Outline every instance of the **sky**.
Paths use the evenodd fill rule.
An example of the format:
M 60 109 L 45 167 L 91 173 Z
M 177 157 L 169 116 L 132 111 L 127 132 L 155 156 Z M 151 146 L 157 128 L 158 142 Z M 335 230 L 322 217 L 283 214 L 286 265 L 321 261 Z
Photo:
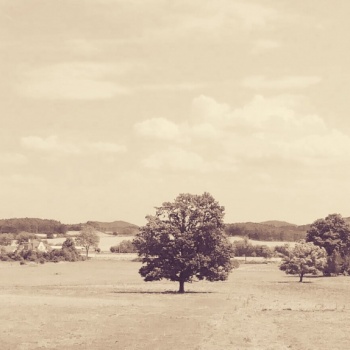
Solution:
M 123 220 L 139 225 L 145 224 L 145 216 L 156 212 L 154 208 L 182 193 L 201 194 L 208 191 L 225 209 L 225 223 L 282 220 L 297 224 L 305 224 L 333 213 L 350 216 L 350 97 L 350 42 L 349 1 L 225 0 L 84 0 L 0 0 L 0 218 L 33 217 L 59 220 L 64 223 Z

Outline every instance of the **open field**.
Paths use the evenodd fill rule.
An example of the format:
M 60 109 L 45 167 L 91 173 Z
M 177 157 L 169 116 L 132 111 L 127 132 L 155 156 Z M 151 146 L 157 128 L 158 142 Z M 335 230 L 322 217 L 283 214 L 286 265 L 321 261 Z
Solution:
M 64 349 L 162 349 L 167 350 L 190 349 L 198 350 L 245 349 L 279 350 L 284 349 L 347 349 L 350 342 L 348 327 L 350 323 L 350 277 L 324 278 L 305 278 L 306 283 L 300 284 L 297 277 L 284 275 L 275 264 L 257 265 L 243 265 L 232 273 L 227 282 L 200 282 L 186 285 L 189 293 L 182 295 L 171 293 L 177 289 L 177 284 L 170 282 L 143 282 L 137 273 L 140 263 L 128 261 L 107 261 L 91 260 L 84 262 L 21 266 L 17 263 L 0 263 L 0 345 L 1 350 Z
M 99 247 L 101 251 L 108 252 L 110 251 L 110 247 L 113 246 L 120 244 L 123 240 L 133 240 L 135 236 L 114 236 L 99 232 L 98 234 L 100 238 Z M 67 239 L 64 237 L 58 237 L 60 238 L 47 239 L 48 243 L 51 245 L 61 244 Z
M 261 241 L 250 239 L 249 238 L 249 242 L 253 245 L 265 245 L 271 248 L 273 248 L 277 246 L 282 246 L 286 244 L 293 246 L 295 245 L 295 242 L 283 241 Z M 243 240 L 245 238 L 241 236 L 230 236 L 229 239 L 231 242 Z
M 110 251 L 110 247 L 120 244 L 121 241 L 126 240 L 133 240 L 135 236 L 113 236 L 100 232 L 99 233 L 100 240 L 99 244 L 99 248 L 104 252 Z M 272 248 L 278 245 L 283 245 L 287 243 L 294 246 L 295 242 L 270 241 L 265 241 L 249 240 L 250 243 L 254 245 L 266 245 Z M 65 241 L 66 238 L 58 237 L 60 238 L 55 238 L 47 240 L 50 245 L 61 244 Z M 243 237 L 237 236 L 228 237 L 231 242 L 238 240 L 243 240 Z

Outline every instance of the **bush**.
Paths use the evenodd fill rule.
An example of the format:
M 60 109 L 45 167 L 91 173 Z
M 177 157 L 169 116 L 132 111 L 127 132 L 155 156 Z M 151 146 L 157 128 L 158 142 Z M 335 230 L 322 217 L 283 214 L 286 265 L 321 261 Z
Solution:
M 236 256 L 243 257 L 241 256 L 258 257 L 270 258 L 272 257 L 274 252 L 271 248 L 266 245 L 252 245 L 246 237 L 244 240 L 238 241 L 234 241 L 233 243 L 234 255 Z
M 131 240 L 124 240 L 118 245 L 110 247 L 110 251 L 113 253 L 135 253 L 138 251 Z
M 232 265 L 234 269 L 238 268 L 240 265 L 239 261 L 234 259 L 232 260 L 231 261 Z
M 275 246 L 274 250 L 277 255 L 278 256 L 284 258 L 282 257 L 289 256 L 289 252 L 290 246 L 289 244 L 285 244 L 281 246 Z
M 335 276 L 339 275 L 342 271 L 343 264 L 343 260 L 340 254 L 337 250 L 334 250 L 332 254 L 327 259 L 327 264 L 324 270 L 324 275 L 329 276 Z

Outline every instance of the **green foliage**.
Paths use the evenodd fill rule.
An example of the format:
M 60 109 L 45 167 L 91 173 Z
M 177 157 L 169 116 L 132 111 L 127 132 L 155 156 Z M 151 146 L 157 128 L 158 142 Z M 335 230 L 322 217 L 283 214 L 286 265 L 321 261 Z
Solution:
M 167 202 L 157 208 L 155 216 L 147 216 L 147 225 L 142 227 L 133 242 L 144 264 L 139 271 L 146 281 L 152 281 L 166 279 L 179 282 L 180 286 L 179 292 L 184 292 L 184 283 L 196 279 L 200 280 L 205 279 L 211 281 L 226 280 L 232 268 L 231 259 L 233 255 L 232 247 L 223 231 L 224 227 L 223 219 L 224 215 L 224 209 L 208 192 L 201 195 L 181 194 L 172 202 Z
M 240 257 L 244 256 L 248 257 L 258 257 L 271 258 L 273 255 L 273 250 L 266 245 L 254 245 L 250 243 L 247 237 L 246 236 L 243 240 L 235 241 L 233 243 L 233 247 L 234 255 Z
M 288 254 L 284 257 L 280 266 L 280 269 L 288 274 L 297 274 L 300 278 L 300 282 L 302 282 L 303 276 L 306 274 L 311 274 L 315 275 L 321 272 L 323 272 L 327 264 L 327 253 L 325 249 L 315 245 L 311 242 L 300 241 L 300 242 L 296 244 L 294 248 L 290 248 Z
M 85 248 L 86 252 L 86 256 L 88 259 L 88 254 L 91 247 L 93 247 L 97 248 L 99 243 L 99 237 L 96 232 L 94 227 L 87 225 L 85 225 L 82 230 L 79 236 L 78 236 L 76 240 L 77 244 L 82 246 Z
M 341 215 L 337 214 L 332 214 L 323 219 L 319 219 L 314 222 L 311 226 L 307 233 L 306 242 L 312 242 L 316 245 L 324 248 L 327 252 L 328 256 L 331 256 L 335 250 L 339 252 L 342 257 L 348 255 L 350 251 L 350 227 L 342 217 Z
M 18 234 L 17 234 L 15 238 L 16 238 L 18 244 L 22 244 L 29 241 L 30 239 L 34 239 L 36 238 L 35 234 L 26 232 L 22 232 Z
M 288 256 L 290 251 L 290 246 L 289 244 L 285 244 L 281 246 L 275 246 L 274 249 L 276 255 L 280 257 Z
M 63 244 L 61 249 L 56 249 L 49 252 L 42 252 L 34 250 L 23 250 L 19 252 L 15 252 L 11 253 L 1 252 L 0 259 L 3 261 L 30 261 L 40 263 L 42 264 L 48 262 L 71 261 L 69 262 L 84 260 L 77 250 L 76 250 L 74 241 L 72 238 L 68 238 Z
M 110 247 L 110 251 L 113 253 L 136 253 L 137 251 L 136 247 L 135 246 L 131 240 L 122 240 L 118 245 Z
M 0 220 L 0 233 L 18 233 L 22 231 L 33 233 L 51 233 L 62 234 L 66 233 L 66 225 L 61 224 L 59 221 L 34 218 L 14 218 L 10 219 L 4 219 Z
M 11 244 L 11 242 L 14 238 L 14 234 L 0 234 L 0 246 L 6 246 Z
M 226 224 L 225 229 L 226 234 L 230 236 L 236 236 L 247 237 L 250 239 L 265 241 L 297 241 L 301 239 L 305 239 L 306 234 L 307 226 L 298 226 L 290 224 L 273 225 L 272 223 L 254 223 L 249 222 L 245 223 Z
M 80 224 L 75 224 L 71 225 L 66 225 L 67 232 L 68 231 L 81 231 L 82 229 L 82 225 Z
M 329 276 L 333 275 L 337 275 L 341 273 L 342 271 L 343 264 L 343 260 L 340 253 L 336 250 L 334 250 L 331 256 L 328 256 L 327 261 L 327 265 L 324 271 L 324 274 Z
M 138 233 L 139 231 L 139 227 L 130 223 L 122 221 L 106 222 L 89 221 L 88 220 L 87 225 L 94 227 L 96 230 L 104 232 L 113 232 L 113 235 L 134 235 Z

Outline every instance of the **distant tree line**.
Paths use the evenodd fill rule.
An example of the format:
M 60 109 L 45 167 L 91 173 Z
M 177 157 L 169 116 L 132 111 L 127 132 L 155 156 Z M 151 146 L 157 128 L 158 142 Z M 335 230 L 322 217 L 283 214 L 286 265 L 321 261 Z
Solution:
M 68 227 L 60 222 L 55 220 L 51 220 L 34 218 L 13 218 L 11 219 L 4 219 L 0 220 L 0 234 L 6 233 L 10 233 L 15 234 L 19 233 L 23 231 L 31 233 L 59 234 L 66 234 Z
M 86 224 L 93 227 L 98 231 L 105 232 L 109 232 L 114 234 L 112 235 L 118 235 L 131 236 L 136 235 L 139 231 L 139 227 L 135 225 L 129 224 L 125 222 L 111 222 L 113 223 L 104 222 L 88 221 Z
M 243 223 L 225 224 L 225 233 L 229 236 L 236 236 L 247 237 L 250 239 L 262 241 L 297 241 L 301 239 L 305 239 L 306 235 L 309 225 L 296 226 L 292 225 L 276 227 L 276 226 L 258 223 L 251 223 Z

